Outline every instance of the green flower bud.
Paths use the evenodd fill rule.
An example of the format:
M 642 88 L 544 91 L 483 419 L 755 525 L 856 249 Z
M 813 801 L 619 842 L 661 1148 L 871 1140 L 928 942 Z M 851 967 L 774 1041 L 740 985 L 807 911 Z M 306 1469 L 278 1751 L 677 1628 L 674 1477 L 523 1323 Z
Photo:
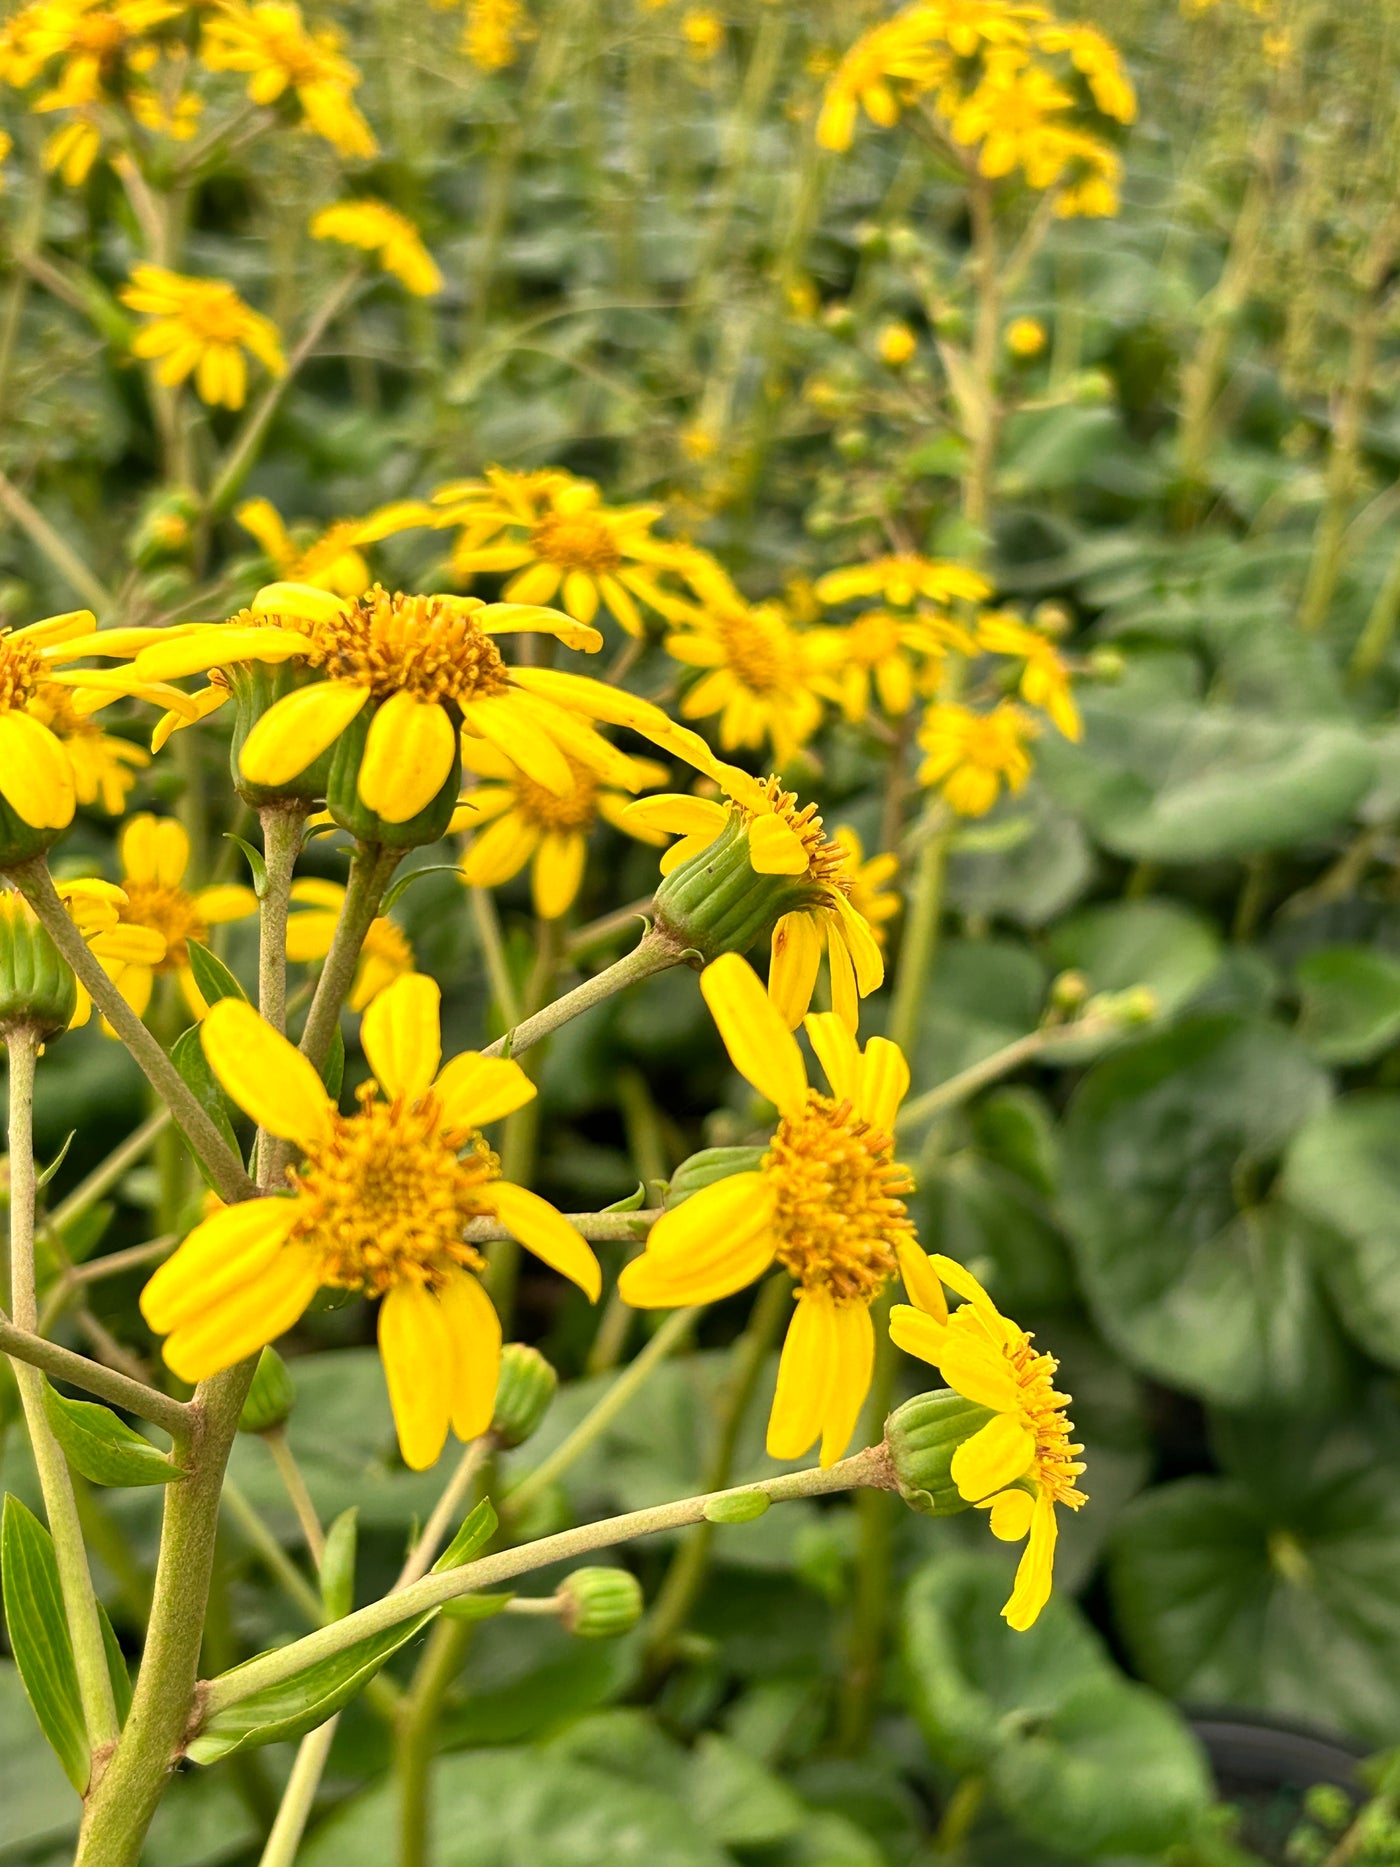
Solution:
M 769 933 L 782 915 L 801 908 L 825 905 L 827 895 L 808 875 L 757 874 L 750 861 L 749 827 L 741 810 L 734 808 L 722 833 L 705 849 L 665 877 L 653 898 L 657 927 L 683 949 L 692 949 L 706 964 L 725 952 L 744 952 Z
M 128 545 L 129 557 L 139 568 L 149 569 L 165 560 L 184 556 L 193 544 L 198 510 L 197 502 L 189 493 L 177 490 L 159 493 L 145 508 Z
M 20 1025 L 34 1030 L 42 1041 L 66 1031 L 77 1006 L 77 984 L 73 974 L 21 895 L 10 888 L 0 890 L 0 1031 Z
M 1116 683 L 1122 679 L 1127 669 L 1127 658 L 1120 649 L 1104 646 L 1093 649 L 1087 659 L 1087 669 L 1092 679 L 1107 683 Z
M 283 1360 L 272 1347 L 263 1347 L 253 1380 L 239 1419 L 238 1427 L 241 1432 L 262 1434 L 274 1431 L 284 1425 L 295 1403 L 295 1386 Z
M 359 797 L 359 775 L 371 723 L 378 710 L 377 705 L 368 704 L 343 731 L 332 748 L 329 777 L 325 792 L 327 806 L 336 823 L 363 843 L 406 849 L 436 842 L 445 834 L 461 790 L 461 764 L 459 752 L 439 793 L 423 810 L 404 822 L 390 823 L 368 808 Z M 461 722 L 455 708 L 446 708 L 456 728 Z
M 1125 1026 L 1149 1023 L 1155 1020 L 1159 1014 L 1159 1003 L 1156 995 L 1148 986 L 1136 986 L 1119 992 L 1100 994 L 1088 1000 L 1084 1007 L 1084 1016 L 1111 1020 Z
M 663 1203 L 668 1209 L 679 1205 L 686 1199 L 717 1181 L 737 1173 L 757 1170 L 766 1150 L 755 1146 L 722 1146 L 700 1150 L 681 1163 L 669 1181 Z
M 955 1450 L 994 1417 L 991 1411 L 946 1388 L 916 1396 L 896 1410 L 885 1422 L 885 1442 L 901 1496 L 912 1509 L 930 1515 L 954 1515 L 970 1507 L 952 1480 L 950 1469 Z
M 626 1570 L 599 1566 L 580 1568 L 567 1577 L 557 1592 L 563 1603 L 562 1623 L 568 1632 L 580 1638 L 616 1638 L 628 1633 L 640 1620 L 643 1608 L 642 1590 L 636 1578 Z
M 502 1448 L 512 1448 L 525 1442 L 538 1430 L 553 1400 L 559 1382 L 555 1370 L 535 1348 L 521 1343 L 512 1343 L 503 1348 L 491 1428 L 495 1440 Z
M 1089 994 L 1089 982 L 1083 973 L 1078 971 L 1065 971 L 1056 976 L 1050 987 L 1050 1003 L 1054 1010 L 1061 1014 L 1074 1014 L 1082 1007 Z

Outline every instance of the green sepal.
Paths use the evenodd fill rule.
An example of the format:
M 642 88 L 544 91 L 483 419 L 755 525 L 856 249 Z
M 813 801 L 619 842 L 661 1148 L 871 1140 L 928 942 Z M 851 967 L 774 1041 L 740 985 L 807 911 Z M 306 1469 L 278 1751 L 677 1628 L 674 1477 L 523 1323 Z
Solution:
M 807 876 L 761 875 L 751 866 L 747 823 L 736 808 L 715 842 L 665 876 L 653 899 L 657 926 L 668 932 L 679 947 L 695 952 L 706 964 L 726 952 L 745 952 L 772 930 L 779 919 L 788 912 L 821 905 L 826 898 Z
M 16 901 L 0 919 L 0 1028 L 20 1023 L 35 1029 L 41 1038 L 54 1037 L 67 1029 L 77 1006 L 77 982 L 45 929 Z
M 238 1421 L 238 1430 L 245 1433 L 260 1434 L 271 1432 L 282 1426 L 290 1415 L 296 1399 L 295 1384 L 280 1355 L 269 1345 L 261 1350 L 255 1373 Z
M 911 1508 L 927 1515 L 955 1515 L 969 1508 L 971 1502 L 960 1495 L 949 1470 L 956 1449 L 994 1417 L 993 1412 L 946 1388 L 917 1395 L 890 1415 L 885 1424 L 885 1438 L 900 1494 Z
M 209 948 L 194 940 L 187 940 L 187 949 L 190 967 L 195 983 L 207 1004 L 211 1005 L 225 998 L 233 998 L 248 1002 L 248 995 L 234 974 Z
M 45 1380 L 41 1391 L 48 1424 L 72 1468 L 94 1484 L 110 1487 L 130 1487 L 167 1484 L 187 1476 L 160 1449 L 122 1422 L 112 1410 L 98 1403 L 73 1400 L 62 1396 Z
M 403 823 L 389 823 L 361 802 L 358 790 L 359 775 L 370 726 L 379 708 L 368 704 L 340 735 L 333 749 L 326 803 L 336 823 L 364 843 L 403 849 L 430 844 L 441 839 L 455 810 L 461 786 L 460 750 L 456 753 L 448 777 L 429 805 Z M 447 709 L 457 732 L 460 722 L 454 709 Z
M 514 1593 L 493 1593 L 489 1594 L 467 1594 L 451 1599 L 443 1605 L 440 1611 L 441 1617 L 445 1619 L 471 1623 L 491 1618 L 503 1611 L 515 1597 Z
M 4 798 L 0 796 L 0 870 L 8 870 L 41 854 L 49 848 L 64 831 L 59 828 L 37 828 L 25 822 Z
M 740 1524 L 755 1520 L 766 1513 L 771 1504 L 770 1497 L 759 1488 L 712 1499 L 704 1508 L 705 1520 L 715 1524 Z
M 258 663 L 239 664 L 226 670 L 235 705 L 235 721 L 230 756 L 232 780 L 239 797 L 255 809 L 292 798 L 313 805 L 326 796 L 332 753 L 330 748 L 289 780 L 276 788 L 254 784 L 242 777 L 240 763 L 243 747 L 254 726 L 277 701 L 305 686 L 314 684 L 323 677 L 303 662 L 291 661 L 274 666 Z
M 257 848 L 242 837 L 231 832 L 224 832 L 225 839 L 235 844 L 242 852 L 249 865 L 254 891 L 260 902 L 265 898 L 267 885 L 267 875 L 266 864 L 263 854 Z

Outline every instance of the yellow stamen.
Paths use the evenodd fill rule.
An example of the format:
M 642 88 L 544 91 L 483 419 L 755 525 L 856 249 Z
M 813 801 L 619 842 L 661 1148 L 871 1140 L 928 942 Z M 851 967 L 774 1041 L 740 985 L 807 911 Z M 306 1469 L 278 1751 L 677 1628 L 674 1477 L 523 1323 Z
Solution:
M 838 1101 L 809 1089 L 802 1107 L 781 1118 L 761 1167 L 777 1194 L 773 1229 L 777 1241 L 776 1258 L 807 1291 L 824 1293 L 837 1303 L 873 1301 L 897 1268 L 897 1247 L 915 1235 L 901 1196 L 914 1186 L 908 1171 L 893 1158 L 893 1138 L 855 1116 L 849 1101 Z

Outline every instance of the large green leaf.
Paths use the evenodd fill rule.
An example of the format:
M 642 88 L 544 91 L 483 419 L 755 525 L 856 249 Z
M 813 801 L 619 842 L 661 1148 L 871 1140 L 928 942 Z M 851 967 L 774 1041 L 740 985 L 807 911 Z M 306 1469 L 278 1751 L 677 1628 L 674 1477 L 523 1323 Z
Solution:
M 122 1422 L 112 1410 L 99 1404 L 68 1399 L 47 1383 L 43 1383 L 43 1405 L 51 1430 L 74 1469 L 92 1482 L 105 1486 L 141 1486 L 166 1484 L 182 1478 L 185 1474 L 156 1446 Z
M 1299 1030 L 1317 1056 L 1330 1064 L 1367 1063 L 1400 1039 L 1400 959 L 1370 948 L 1338 945 L 1315 950 L 1300 961 L 1295 970 L 1302 1002 Z
M 984 1773 L 998 1806 L 1025 1834 L 1048 1846 L 1072 1836 L 1075 1853 L 1087 1856 L 1158 1850 L 1189 1837 L 1209 1799 L 1209 1784 L 1203 1760 L 1190 1734 L 1168 1705 L 1122 1677 L 1069 1600 L 1056 1595 L 1030 1630 L 1017 1634 L 999 1615 L 1008 1585 L 1008 1566 L 996 1556 L 952 1555 L 931 1562 L 915 1576 L 905 1603 L 903 1651 L 915 1714 L 936 1757 L 958 1773 Z
M 1400 1367 L 1400 1096 L 1365 1092 L 1344 1099 L 1315 1116 L 1297 1133 L 1287 1155 L 1283 1183 L 1288 1198 L 1326 1230 L 1326 1243 L 1317 1256 L 1322 1275 L 1349 1328 L 1372 1355 L 1391 1366 Z
M 10 1645 L 36 1718 L 74 1788 L 83 1794 L 90 1774 L 90 1755 L 74 1658 L 51 1536 L 29 1509 L 16 1497 L 7 1493 L 0 1522 L 0 1579 L 3 1583 L 4 1613 Z
M 1319 1228 L 1268 1186 L 1290 1136 L 1326 1104 L 1328 1081 L 1294 1038 L 1278 1027 L 1226 1017 L 1202 1017 L 1127 1047 L 1097 1066 L 1082 1083 L 1066 1119 L 1061 1204 L 1088 1295 L 1103 1330 L 1134 1365 L 1168 1383 L 1225 1405 L 1325 1404 L 1336 1376 L 1339 1345 L 1311 1263 Z

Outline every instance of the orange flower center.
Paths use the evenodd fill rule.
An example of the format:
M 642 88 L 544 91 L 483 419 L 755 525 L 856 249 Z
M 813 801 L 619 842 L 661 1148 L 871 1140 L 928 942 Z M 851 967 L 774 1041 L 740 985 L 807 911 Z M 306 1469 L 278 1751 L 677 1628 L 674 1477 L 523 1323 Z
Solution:
M 475 618 L 483 606 L 478 599 L 441 595 L 391 595 L 377 584 L 348 609 L 312 627 L 315 649 L 309 660 L 324 667 L 332 678 L 368 685 L 376 699 L 405 690 L 425 701 L 451 700 L 459 704 L 503 694 L 509 685 L 505 665 L 494 642 Z
M 17 639 L 8 631 L 0 629 L 0 711 L 22 710 L 34 695 L 44 677 L 45 665 L 38 651 L 26 641 Z
M 610 531 L 602 521 L 586 514 L 550 515 L 531 530 L 530 543 L 538 558 L 566 570 L 578 569 L 596 575 L 615 571 L 622 562 L 621 554 Z
M 1023 1331 L 1002 1349 L 1020 1388 L 1023 1417 L 1037 1444 L 1032 1477 L 1056 1502 L 1077 1510 L 1089 1499 L 1076 1488 L 1076 1480 L 1086 1467 L 1077 1458 L 1084 1446 L 1070 1442 L 1074 1424 L 1064 1415 L 1071 1396 L 1054 1391 L 1052 1382 L 1059 1365 L 1055 1357 L 1032 1350 L 1033 1335 Z
M 893 1138 L 854 1116 L 849 1102 L 834 1100 L 809 1089 L 802 1109 L 781 1118 L 761 1167 L 777 1196 L 774 1230 L 778 1241 L 776 1258 L 807 1292 L 824 1294 L 837 1303 L 873 1302 L 897 1267 L 896 1246 L 914 1233 L 901 1196 L 913 1189 L 908 1170 L 893 1159 Z
M 596 820 L 598 786 L 593 774 L 572 760 L 568 760 L 575 786 L 567 796 L 557 796 L 523 774 L 512 780 L 517 807 L 524 816 L 544 831 L 589 831 Z
M 713 620 L 730 669 L 742 684 L 759 694 L 789 694 L 800 682 L 800 668 L 794 637 L 782 618 L 760 606 L 739 614 L 718 613 Z
M 155 969 L 161 972 L 176 970 L 188 964 L 188 941 L 192 939 L 202 944 L 207 943 L 208 929 L 192 896 L 183 890 L 154 883 L 125 880 L 121 883 L 128 900 L 118 910 L 120 922 L 152 928 L 166 938 L 166 953 Z
M 871 611 L 860 616 L 852 623 L 848 632 L 847 646 L 850 659 L 870 668 L 899 653 L 901 647 L 898 620 L 884 611 Z
M 246 329 L 247 317 L 246 309 L 232 288 L 215 282 L 184 288 L 179 311 L 172 315 L 189 330 L 192 337 L 207 346 L 221 345 L 232 346 L 239 343 Z

